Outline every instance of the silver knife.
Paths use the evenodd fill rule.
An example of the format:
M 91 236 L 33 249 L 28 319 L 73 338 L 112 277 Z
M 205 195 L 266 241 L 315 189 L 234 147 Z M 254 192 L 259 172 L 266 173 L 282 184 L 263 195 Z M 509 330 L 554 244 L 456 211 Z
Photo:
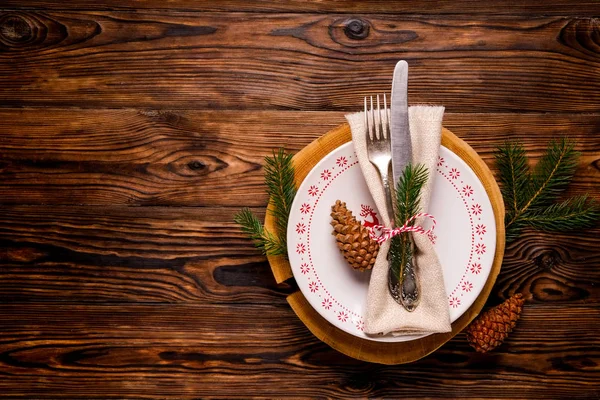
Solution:
M 391 107 L 391 135 L 392 157 L 392 172 L 394 189 L 407 164 L 412 162 L 412 147 L 409 127 L 407 94 L 408 84 L 408 65 L 406 61 L 402 60 L 396 64 L 393 77 Z M 409 311 L 413 311 L 418 305 L 420 298 L 420 288 L 415 269 L 415 260 L 412 256 L 401 269 L 401 281 L 390 270 L 388 284 L 393 297 Z M 411 233 L 406 233 L 409 241 L 414 253 L 415 248 Z M 404 221 L 395 221 L 397 226 L 403 225 Z

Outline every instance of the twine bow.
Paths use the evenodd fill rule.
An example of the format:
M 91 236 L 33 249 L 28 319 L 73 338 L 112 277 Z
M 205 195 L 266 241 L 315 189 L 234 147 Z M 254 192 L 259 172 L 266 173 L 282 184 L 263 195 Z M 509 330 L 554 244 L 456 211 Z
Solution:
M 382 225 L 375 225 L 369 228 L 369 236 L 380 244 L 385 241 L 388 240 L 397 235 L 406 232 L 411 232 L 423 234 L 430 236 L 432 235 L 436 225 L 436 221 L 433 215 L 421 212 L 414 215 L 405 222 L 401 227 L 393 228 L 389 228 Z M 433 223 L 431 229 L 425 230 L 422 226 L 410 225 L 414 220 L 423 216 L 431 219 Z M 381 231 L 379 235 L 374 231 Z

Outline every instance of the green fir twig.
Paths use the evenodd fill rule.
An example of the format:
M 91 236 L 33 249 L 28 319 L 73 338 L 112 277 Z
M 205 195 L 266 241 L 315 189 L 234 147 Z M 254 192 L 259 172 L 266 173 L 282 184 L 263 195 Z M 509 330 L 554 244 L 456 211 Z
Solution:
M 563 231 L 593 227 L 600 217 L 600 211 L 597 202 L 587 196 L 579 196 L 555 203 L 567 187 L 574 175 L 577 165 L 579 154 L 574 148 L 574 142 L 565 138 L 551 141 L 545 153 L 532 172 L 529 167 L 524 147 L 520 142 L 507 142 L 497 150 L 496 158 L 501 186 L 501 190 L 506 207 L 505 225 L 507 243 L 518 238 L 522 229 L 528 226 L 537 229 L 549 231 Z
M 406 221 L 419 212 L 420 208 L 420 194 L 422 189 L 426 183 L 428 178 L 428 172 L 424 165 L 420 164 L 416 165 L 408 164 L 397 183 L 395 193 L 395 226 L 402 226 Z M 393 237 L 391 241 L 389 253 L 391 273 L 395 274 L 398 278 L 398 282 L 402 281 L 403 268 L 412 256 L 412 248 L 407 232 Z M 410 225 L 414 224 L 413 220 Z
M 258 218 L 246 207 L 234 216 L 234 222 L 240 225 L 243 232 L 253 241 L 255 245 L 265 255 L 283 255 L 287 257 L 287 226 L 291 208 L 296 192 L 294 177 L 294 169 L 291 154 L 285 154 L 284 149 L 280 148 L 277 153 L 273 152 L 273 157 L 265 157 L 265 167 L 264 165 L 266 190 L 271 202 L 268 212 L 273 216 L 275 224 L 275 233 L 268 232 Z
M 264 227 L 258 218 L 253 214 L 249 208 L 243 208 L 239 213 L 234 216 L 234 221 L 241 226 L 242 232 L 247 235 L 250 239 L 254 241 L 255 245 L 263 254 L 276 255 L 282 255 L 286 254 L 287 248 L 272 233 L 265 230 Z
M 286 248 L 287 244 L 287 227 L 289 216 L 294 198 L 296 194 L 296 189 L 294 179 L 294 168 L 292 162 L 293 155 L 285 153 L 284 149 L 280 148 L 277 153 L 273 152 L 273 157 L 265 157 L 265 182 L 267 186 L 267 192 L 273 205 L 269 209 L 274 218 L 278 238 L 282 246 Z

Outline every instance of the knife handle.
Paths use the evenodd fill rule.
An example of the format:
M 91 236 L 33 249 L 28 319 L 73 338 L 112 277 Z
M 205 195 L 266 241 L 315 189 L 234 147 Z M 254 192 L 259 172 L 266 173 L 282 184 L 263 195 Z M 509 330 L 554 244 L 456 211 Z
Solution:
M 386 207 L 388 212 L 388 216 L 390 220 L 390 226 L 394 227 L 394 210 L 392 198 L 392 194 L 391 187 L 389 181 L 389 169 L 391 163 L 388 165 L 387 172 L 381 172 L 381 177 L 384 189 L 386 202 Z

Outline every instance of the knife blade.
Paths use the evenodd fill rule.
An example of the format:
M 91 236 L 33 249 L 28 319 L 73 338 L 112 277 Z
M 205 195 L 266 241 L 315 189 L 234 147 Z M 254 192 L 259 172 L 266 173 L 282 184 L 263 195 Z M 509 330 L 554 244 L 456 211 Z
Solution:
M 392 166 L 394 189 L 405 167 L 412 161 L 412 148 L 408 118 L 408 102 L 407 98 L 408 78 L 408 65 L 406 61 L 402 60 L 396 64 L 394 71 L 392 86 L 391 113 L 391 135 L 392 157 Z M 397 221 L 398 224 L 404 221 Z
M 395 65 L 392 87 L 391 112 L 391 135 L 393 184 L 395 188 L 401 175 L 406 167 L 412 160 L 412 147 L 409 124 L 407 91 L 408 87 L 408 65 L 406 61 L 402 60 Z M 415 260 L 412 256 L 403 266 L 399 266 L 400 270 L 400 279 L 390 270 L 388 284 L 392 297 L 408 311 L 413 311 L 418 305 L 420 298 L 420 289 L 415 268 Z M 408 244 L 412 250 L 410 254 L 414 254 L 415 246 L 410 233 L 404 233 L 405 238 L 401 240 L 408 240 Z M 397 227 L 402 225 L 405 221 L 395 221 Z

